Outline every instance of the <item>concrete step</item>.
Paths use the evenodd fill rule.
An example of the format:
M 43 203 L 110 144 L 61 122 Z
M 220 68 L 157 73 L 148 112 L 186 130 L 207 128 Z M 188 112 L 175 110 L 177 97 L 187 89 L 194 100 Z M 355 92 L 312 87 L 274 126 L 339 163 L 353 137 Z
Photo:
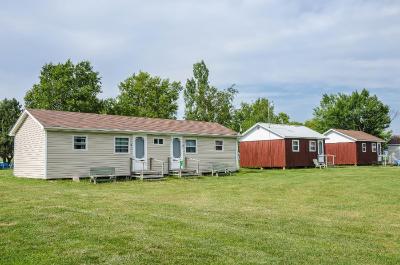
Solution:
M 132 175 L 136 175 L 135 176 L 143 174 L 144 175 L 161 175 L 161 171 L 147 170 L 143 170 L 145 171 L 134 171 L 133 170 Z
M 152 180 L 161 179 L 165 178 L 165 176 L 159 175 L 143 175 L 143 180 Z M 135 176 L 136 179 L 141 179 L 141 177 L 139 176 Z
M 177 176 L 196 176 L 201 175 L 197 173 L 196 170 L 184 169 L 178 169 L 176 170 L 170 170 L 169 173 L 170 175 Z

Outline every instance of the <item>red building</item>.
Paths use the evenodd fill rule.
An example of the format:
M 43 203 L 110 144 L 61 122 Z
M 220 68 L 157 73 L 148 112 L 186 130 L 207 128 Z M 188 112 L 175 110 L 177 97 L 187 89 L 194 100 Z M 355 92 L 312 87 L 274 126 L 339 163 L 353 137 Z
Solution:
M 321 162 L 324 162 L 324 136 L 304 126 L 281 125 L 277 124 L 257 123 L 243 134 L 240 140 L 240 163 L 241 167 L 266 168 L 307 167 L 314 166 L 313 159 L 317 159 Z
M 326 155 L 335 155 L 335 164 L 340 165 L 365 165 L 376 164 L 381 161 L 381 145 L 384 140 L 364 132 L 360 131 L 336 129 L 332 129 L 323 134 L 326 136 Z

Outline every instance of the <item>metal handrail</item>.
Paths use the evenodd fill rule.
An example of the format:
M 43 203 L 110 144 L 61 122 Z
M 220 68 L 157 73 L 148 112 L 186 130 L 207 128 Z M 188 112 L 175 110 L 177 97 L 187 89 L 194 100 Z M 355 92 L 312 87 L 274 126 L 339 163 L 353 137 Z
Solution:
M 163 178 L 164 176 L 164 164 L 165 162 L 161 160 L 152 158 L 152 162 L 153 161 L 161 163 L 161 174 Z
M 143 180 L 144 176 L 144 170 L 146 162 L 145 159 L 144 161 L 140 161 L 142 164 L 141 172 L 140 179 Z
M 197 166 L 196 173 L 199 174 L 200 170 L 200 160 L 198 159 L 193 158 L 189 157 L 186 158 L 189 160 L 196 161 L 197 162 Z
M 326 166 L 328 166 L 328 157 L 332 157 L 332 166 L 335 166 L 335 161 L 336 155 L 326 154 L 322 155 L 324 156 L 324 158 Z

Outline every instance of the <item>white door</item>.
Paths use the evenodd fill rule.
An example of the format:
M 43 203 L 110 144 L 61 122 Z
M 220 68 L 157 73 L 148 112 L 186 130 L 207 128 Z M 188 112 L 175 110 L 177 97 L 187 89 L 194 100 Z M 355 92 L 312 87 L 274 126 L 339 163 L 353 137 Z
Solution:
M 381 143 L 377 143 L 377 154 L 378 162 L 382 162 L 382 156 Z
M 183 161 L 182 142 L 182 138 L 178 137 L 173 137 L 171 143 L 171 163 L 170 168 L 173 169 L 180 169 L 181 167 L 181 161 Z
M 318 140 L 318 161 L 321 163 L 325 163 L 325 157 L 324 148 L 324 144 L 323 140 Z
M 133 170 L 135 171 L 146 170 L 147 168 L 147 150 L 146 137 L 144 136 L 136 136 L 134 137 L 133 148 Z

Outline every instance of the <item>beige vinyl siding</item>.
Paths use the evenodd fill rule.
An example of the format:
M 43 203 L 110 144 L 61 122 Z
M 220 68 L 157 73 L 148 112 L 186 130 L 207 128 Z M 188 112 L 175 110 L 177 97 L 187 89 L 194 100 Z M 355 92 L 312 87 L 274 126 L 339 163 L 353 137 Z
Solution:
M 171 149 L 172 135 L 132 134 L 121 135 L 109 133 L 87 133 L 52 131 L 47 132 L 48 143 L 47 147 L 48 157 L 48 163 L 47 170 L 48 178 L 69 178 L 73 176 L 78 176 L 82 177 L 87 176 L 91 167 L 100 167 L 104 166 L 115 167 L 117 175 L 129 175 L 130 165 L 130 158 L 134 149 L 132 145 L 136 136 L 142 136 L 146 138 L 147 152 L 147 169 L 150 169 L 150 158 L 164 161 L 164 169 L 166 174 L 168 169 L 168 159 L 171 155 Z M 227 166 L 232 170 L 237 170 L 236 161 L 236 139 L 219 137 L 220 138 L 208 137 L 185 137 L 192 139 L 197 139 L 197 154 L 186 154 L 187 157 L 191 157 L 196 159 L 200 159 L 200 171 L 210 171 L 213 165 L 219 164 Z M 114 137 L 124 137 L 129 137 L 130 141 L 129 154 L 114 154 Z M 87 150 L 73 150 L 73 135 L 80 136 L 87 136 Z M 224 140 L 224 151 L 215 151 L 215 140 Z M 161 170 L 161 163 L 153 160 L 152 166 L 152 170 Z M 162 138 L 165 144 L 159 145 L 154 145 L 154 138 Z M 189 160 L 187 166 L 194 169 L 197 167 L 196 163 Z M 185 148 L 183 147 L 183 153 L 185 158 Z M 184 135 L 181 140 L 185 141 Z
M 183 158 L 188 157 L 200 160 L 200 171 L 210 171 L 213 165 L 222 165 L 227 167 L 232 170 L 237 170 L 236 155 L 236 138 L 231 138 L 217 137 L 219 138 L 210 137 L 182 136 L 183 143 L 185 144 L 185 139 L 197 139 L 197 154 L 185 154 L 185 145 L 183 145 Z M 148 149 L 147 157 L 148 159 L 152 158 L 164 161 L 165 163 L 164 169 L 166 173 L 168 169 L 168 158 L 171 157 L 171 148 L 172 136 L 168 135 L 147 135 L 147 151 Z M 215 151 L 215 140 L 223 140 L 224 144 L 224 151 Z M 187 160 L 187 168 L 193 169 L 197 169 L 197 162 L 191 160 Z M 154 138 L 160 138 L 164 139 L 164 145 L 154 145 Z M 152 169 L 161 171 L 161 164 L 158 162 L 153 162 Z M 180 135 L 175 137 L 181 137 Z
M 132 134 L 126 135 L 107 133 L 68 132 L 54 131 L 47 131 L 48 144 L 47 148 L 48 156 L 48 163 L 47 170 L 48 178 L 69 178 L 74 176 L 87 177 L 91 167 L 116 167 L 116 175 L 129 175 L 131 151 L 131 145 L 130 145 L 128 154 L 114 154 L 114 137 L 128 137 L 132 141 Z M 73 135 L 80 136 L 87 136 L 87 150 L 73 150 Z
M 39 178 L 45 178 L 45 142 L 46 134 L 43 128 L 32 118 L 28 115 L 17 132 L 15 136 L 14 151 L 14 175 L 18 177 Z
M 237 165 L 236 159 L 237 155 L 237 151 L 236 147 L 237 139 L 233 138 L 215 137 L 184 137 L 184 142 L 186 138 L 187 139 L 197 139 L 197 154 L 185 153 L 186 157 L 195 159 L 200 160 L 200 171 L 209 171 L 213 167 L 226 167 L 232 170 L 238 170 Z M 219 151 L 215 150 L 215 140 L 223 140 L 223 151 Z M 188 160 L 186 167 L 192 169 L 196 169 L 197 165 L 197 162 L 192 160 Z
M 148 159 L 152 158 L 163 161 L 164 163 L 164 173 L 168 173 L 168 159 L 171 155 L 171 139 L 172 139 L 170 135 L 147 135 L 147 149 L 148 153 L 147 155 Z M 153 170 L 161 171 L 162 166 L 160 162 L 154 161 L 153 160 L 152 169 Z M 154 142 L 154 138 L 163 139 L 164 143 L 163 145 L 155 145 Z

